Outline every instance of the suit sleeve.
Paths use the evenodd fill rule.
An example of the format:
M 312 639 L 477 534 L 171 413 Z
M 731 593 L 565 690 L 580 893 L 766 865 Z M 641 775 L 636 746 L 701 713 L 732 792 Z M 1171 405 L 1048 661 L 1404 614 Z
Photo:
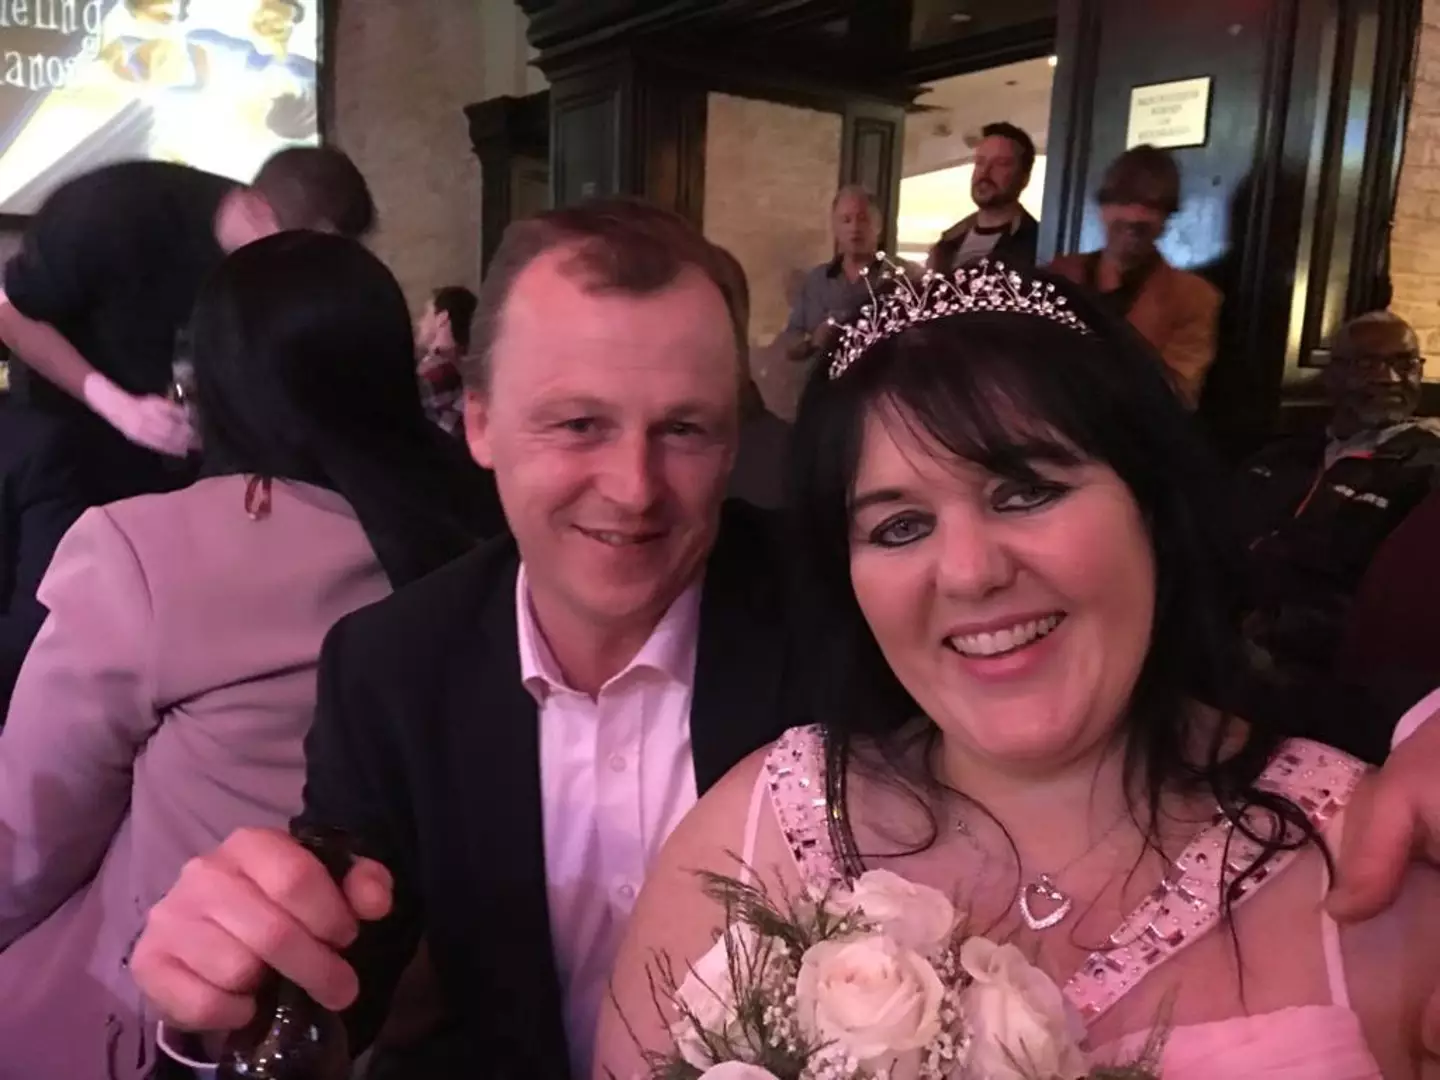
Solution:
M 1162 357 L 1178 393 L 1187 408 L 1193 410 L 1197 408 L 1208 372 L 1215 360 L 1221 295 L 1207 288 L 1203 296 L 1197 296 L 1195 302 L 1188 306 L 1162 351 Z
M 0 745 L 0 865 L 6 868 L 5 888 L 0 891 L 0 949 L 40 921 L 94 874 L 128 809 L 134 759 L 160 722 L 154 703 L 155 667 L 152 654 L 155 638 L 151 601 L 142 568 L 129 542 L 102 509 L 84 515 L 62 542 L 39 593 L 50 613 L 21 669 Z
M 320 657 L 316 718 L 306 741 L 306 777 L 303 808 L 299 822 L 341 827 L 353 836 L 361 853 L 384 864 L 395 880 L 395 905 L 388 918 L 366 926 L 349 954 L 360 980 L 360 997 L 345 1016 L 352 1051 L 357 1054 L 372 1042 L 387 1014 L 394 990 L 418 946 L 423 921 L 414 856 L 414 827 L 399 747 L 394 744 L 383 692 L 369 684 L 368 673 L 374 669 L 365 650 L 366 642 L 351 620 L 342 620 L 328 635 Z
M 34 458 L 15 480 L 12 519 L 15 532 L 12 586 L 8 604 L 0 615 L 0 717 L 6 710 L 22 663 L 47 614 L 37 595 L 41 582 L 61 541 L 86 507 L 77 495 L 78 483 L 69 447 L 58 437 L 47 438 Z

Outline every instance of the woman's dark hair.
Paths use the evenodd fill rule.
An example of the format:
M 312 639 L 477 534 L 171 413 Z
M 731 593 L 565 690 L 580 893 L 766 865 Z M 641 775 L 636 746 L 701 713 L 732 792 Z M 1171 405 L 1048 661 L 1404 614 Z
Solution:
M 1255 783 L 1280 743 L 1279 735 L 1258 722 L 1236 752 L 1220 743 L 1236 731 L 1227 716 L 1197 762 L 1189 699 L 1224 703 L 1238 659 L 1229 625 L 1228 582 L 1232 580 L 1216 501 L 1219 472 L 1165 378 L 1159 356 L 1128 327 L 1095 307 L 1066 282 L 1035 274 L 1051 283 L 1094 333 L 1087 336 L 1032 314 L 971 312 L 919 324 L 871 347 L 838 379 L 830 380 L 822 364 L 805 387 L 791 444 L 791 492 L 798 559 L 792 576 L 804 594 L 794 608 L 815 622 L 801 631 L 826 647 L 810 653 L 825 668 L 807 680 L 814 709 L 826 732 L 827 784 L 836 849 L 852 874 L 863 865 L 846 810 L 844 784 L 858 746 L 876 747 L 887 766 L 903 763 L 920 709 L 888 666 L 857 602 L 850 578 L 850 504 L 866 418 L 876 407 L 890 407 L 942 453 L 977 464 L 998 475 L 1036 483 L 1036 461 L 1104 463 L 1126 484 L 1147 522 L 1156 568 L 1154 621 L 1149 649 L 1123 720 L 1127 782 L 1148 801 L 1148 840 L 1157 847 L 1161 794 L 1176 787 L 1210 793 L 1245 834 L 1244 809 L 1262 806 L 1287 826 L 1256 838 L 1265 850 L 1229 887 L 1227 897 L 1277 851 L 1299 846 L 1315 836 L 1304 814 L 1288 801 L 1257 789 Z M 905 786 L 919 795 L 944 785 L 928 774 Z M 923 737 L 939 738 L 933 723 Z
M 249 474 L 313 484 L 339 492 L 355 510 L 392 584 L 397 587 L 443 565 L 504 526 L 491 480 L 456 443 L 427 420 L 420 402 L 408 308 L 397 282 L 381 262 L 357 242 L 334 235 L 289 231 L 249 244 L 230 255 L 201 289 L 189 332 L 195 362 L 196 394 L 207 475 Z

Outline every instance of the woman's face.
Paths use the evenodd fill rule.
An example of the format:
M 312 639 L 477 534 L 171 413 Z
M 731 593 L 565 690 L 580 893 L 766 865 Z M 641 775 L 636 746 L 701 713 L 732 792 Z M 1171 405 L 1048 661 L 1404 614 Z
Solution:
M 1114 733 L 1148 652 L 1153 617 L 1155 568 L 1149 537 L 1138 505 L 1118 475 L 1104 465 L 1034 463 L 1040 483 L 1009 480 L 945 453 L 888 405 L 867 417 L 851 513 L 851 578 L 859 604 L 892 670 L 956 750 L 1008 771 L 1040 772 L 1064 766 L 1095 750 Z

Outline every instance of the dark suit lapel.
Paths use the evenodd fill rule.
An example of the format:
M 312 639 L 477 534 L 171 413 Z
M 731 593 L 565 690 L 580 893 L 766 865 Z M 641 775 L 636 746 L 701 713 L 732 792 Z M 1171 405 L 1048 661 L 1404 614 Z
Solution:
M 742 758 L 774 738 L 797 720 L 787 714 L 784 682 L 787 666 L 785 620 L 774 550 L 745 514 L 743 523 L 729 514 L 708 564 L 702 601 L 695 681 L 691 713 L 691 734 L 698 791 L 702 794 Z
M 454 692 L 450 695 L 451 721 L 472 734 L 464 743 L 466 760 L 453 763 L 457 782 L 469 790 L 473 813 L 447 827 L 469 833 L 469 843 L 476 846 L 477 865 L 489 866 L 489 886 L 474 916 L 478 924 L 498 929 L 486 937 L 487 951 L 479 969 L 495 974 L 491 993 L 516 1045 L 537 1054 L 544 1048 L 559 1049 L 558 1060 L 564 1060 L 563 1009 L 549 916 L 544 844 L 538 707 L 520 680 L 515 601 L 517 562 L 512 560 L 485 601 L 481 614 L 481 643 L 455 675 Z

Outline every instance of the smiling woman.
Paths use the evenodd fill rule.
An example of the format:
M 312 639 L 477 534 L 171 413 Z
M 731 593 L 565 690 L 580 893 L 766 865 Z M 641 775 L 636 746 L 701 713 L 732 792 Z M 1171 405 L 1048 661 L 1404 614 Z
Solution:
M 596 1075 L 650 1076 L 637 1049 L 664 1052 L 679 1022 L 653 1005 L 654 956 L 678 972 L 701 956 L 731 913 L 706 894 L 695 870 L 734 874 L 734 851 L 770 896 L 823 895 L 882 868 L 955 898 L 965 933 L 1012 941 L 1046 973 L 1084 1023 L 1091 1063 L 1129 1061 L 1159 1022 L 1170 1021 L 1161 1074 L 1168 1080 L 1281 1073 L 1289 1080 L 1362 1079 L 1413 1072 L 1414 1019 L 1440 957 L 1436 878 L 1417 872 L 1389 928 L 1346 939 L 1319 909 L 1329 858 L 1325 839 L 1364 770 L 1348 756 L 1216 710 L 1235 658 L 1227 622 L 1225 561 L 1209 456 L 1141 340 L 1066 284 L 982 266 L 918 285 L 892 280 L 808 385 L 795 426 L 792 491 L 817 726 L 795 729 L 736 769 L 677 830 L 648 881 L 615 976 L 616 1007 L 602 1025 Z M 1384 965 L 1413 974 L 1413 1001 L 1388 996 Z M 1371 949 L 1346 972 L 1355 941 L 1377 942 L 1387 932 L 1410 944 Z M 863 1067 L 845 1080 L 872 1080 Z

